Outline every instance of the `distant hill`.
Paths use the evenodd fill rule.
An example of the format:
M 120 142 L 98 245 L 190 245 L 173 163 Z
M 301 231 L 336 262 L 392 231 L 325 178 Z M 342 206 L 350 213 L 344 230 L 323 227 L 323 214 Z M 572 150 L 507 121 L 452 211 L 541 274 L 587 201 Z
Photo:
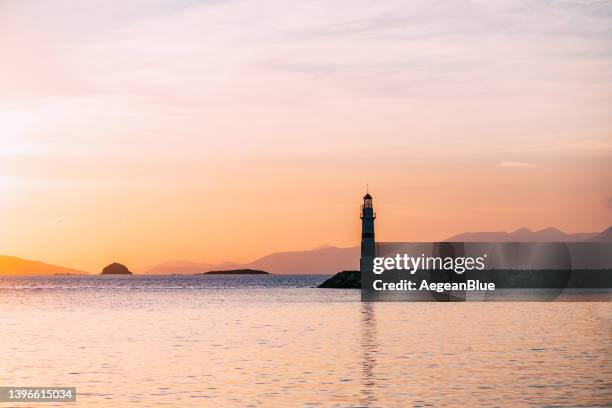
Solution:
M 326 246 L 311 250 L 274 253 L 244 265 L 245 268 L 260 269 L 265 270 L 275 274 L 333 274 L 342 270 L 353 270 L 359 268 L 360 248 L 356 247 L 343 248 L 331 247 Z
M 586 241 L 591 242 L 612 242 L 612 226 L 600 233 L 586 240 Z
M 8 276 L 9 275 L 58 275 L 77 274 L 77 275 L 88 274 L 85 272 L 60 266 L 53 265 L 37 261 L 28 260 L 16 257 L 0 255 L 0 275 Z
M 568 234 L 556 228 L 549 227 L 538 231 L 532 231 L 527 228 L 522 228 L 510 233 L 502 231 L 496 232 L 471 232 L 459 234 L 446 239 L 445 241 L 456 242 L 579 242 L 588 240 L 598 235 L 597 233 L 580 233 Z
M 134 274 L 124 265 L 119 263 L 113 263 L 103 268 L 101 275 L 130 275 Z

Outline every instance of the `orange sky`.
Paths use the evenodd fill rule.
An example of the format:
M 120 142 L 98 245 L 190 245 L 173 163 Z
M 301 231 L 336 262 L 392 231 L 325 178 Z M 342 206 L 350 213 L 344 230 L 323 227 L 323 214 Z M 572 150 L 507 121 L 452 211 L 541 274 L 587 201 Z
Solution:
M 190 1 L 59 1 L 46 3 L 8 0 L 0 3 L 0 48 L 4 53 L 0 82 L 0 253 L 47 261 L 95 272 L 114 260 L 135 268 L 173 259 L 204 261 L 247 261 L 274 251 L 312 248 L 321 244 L 358 245 L 358 205 L 369 182 L 378 214 L 377 238 L 388 241 L 435 240 L 466 231 L 557 227 L 569 232 L 602 230 L 612 223 L 612 10 L 598 4 L 550 7 L 546 2 L 470 3 L 387 2 L 323 1 L 289 6 L 281 1 L 194 2 Z

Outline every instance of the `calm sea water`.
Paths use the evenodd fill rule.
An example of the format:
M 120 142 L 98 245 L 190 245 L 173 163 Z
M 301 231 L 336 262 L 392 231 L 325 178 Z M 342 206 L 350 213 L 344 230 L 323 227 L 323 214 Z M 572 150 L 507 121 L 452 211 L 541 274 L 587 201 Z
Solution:
M 206 407 L 379 406 L 384 407 L 441 406 L 612 406 L 612 303 L 361 303 L 359 291 L 314 289 L 325 277 L 318 276 L 186 277 L 95 277 L 0 278 L 0 386 L 77 386 L 77 407 Z M 37 405 L 47 407 L 61 405 L 46 403 Z M 35 406 L 21 402 L 17 407 Z

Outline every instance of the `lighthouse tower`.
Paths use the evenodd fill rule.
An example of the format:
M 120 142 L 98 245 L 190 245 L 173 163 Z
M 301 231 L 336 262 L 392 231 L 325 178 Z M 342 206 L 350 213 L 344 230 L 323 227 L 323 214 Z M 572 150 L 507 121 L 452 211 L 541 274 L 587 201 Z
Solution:
M 360 269 L 363 283 L 365 275 L 371 275 L 373 270 L 373 263 L 376 256 L 376 250 L 374 232 L 374 222 L 376 215 L 374 212 L 371 195 L 368 192 L 363 198 L 363 204 L 361 208 L 362 231 L 361 248 Z

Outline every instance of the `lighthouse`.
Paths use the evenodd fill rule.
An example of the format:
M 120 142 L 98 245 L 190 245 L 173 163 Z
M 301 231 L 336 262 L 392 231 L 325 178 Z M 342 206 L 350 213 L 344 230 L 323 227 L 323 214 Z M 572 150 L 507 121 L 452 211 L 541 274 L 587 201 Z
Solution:
M 362 221 L 361 254 L 360 261 L 360 268 L 363 284 L 366 275 L 371 275 L 373 270 L 373 263 L 376 256 L 376 249 L 374 231 L 374 222 L 376 215 L 374 212 L 372 201 L 372 197 L 368 192 L 363 198 L 363 202 L 361 209 L 360 217 Z

